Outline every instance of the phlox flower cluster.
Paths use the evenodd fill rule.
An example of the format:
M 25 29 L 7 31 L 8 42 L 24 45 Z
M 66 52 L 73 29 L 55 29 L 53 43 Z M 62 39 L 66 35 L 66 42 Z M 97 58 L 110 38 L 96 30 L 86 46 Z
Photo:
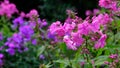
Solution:
M 17 13 L 18 13 L 18 11 L 15 4 L 11 3 L 10 4 L 8 0 L 4 0 L 4 2 L 1 2 L 0 5 L 0 16 L 3 16 L 4 15 L 8 17 L 9 18 L 13 17 L 12 16 L 12 14 Z
M 86 10 L 85 15 L 86 13 L 86 16 L 96 15 L 100 13 L 100 10 L 98 9 L 94 9 L 93 11 L 89 10 Z
M 102 7 L 113 10 L 117 10 L 117 0 L 99 0 L 99 6 Z
M 65 43 L 68 49 L 75 50 L 75 51 L 79 49 L 78 48 L 82 46 L 86 46 L 81 53 L 83 54 L 85 51 L 87 55 L 88 54 L 90 53 L 88 49 L 87 50 L 87 46 L 91 45 L 94 49 L 104 48 L 106 44 L 106 40 L 108 36 L 107 37 L 106 30 L 108 29 L 108 25 L 113 21 L 113 17 L 114 13 L 118 13 L 119 11 L 118 1 L 116 0 L 99 0 L 99 6 L 110 10 L 112 12 L 104 13 L 106 12 L 102 13 L 99 11 L 101 10 L 95 9 L 93 11 L 87 10 L 86 13 L 87 18 L 83 20 L 83 19 L 75 15 L 77 14 L 69 10 L 67 11 L 68 13 L 68 18 L 63 23 L 60 21 L 53 22 L 49 27 L 47 31 L 47 37 L 44 37 L 47 38 L 48 40 L 52 39 L 55 42 L 60 42 Z M 1 31 L 0 34 L 0 41 L 3 41 L 5 42 L 3 46 L 0 47 L 0 51 L 3 50 L 12 56 L 16 54 L 17 53 L 22 53 L 26 51 L 28 51 L 29 48 L 27 46 L 29 43 L 35 45 L 37 45 L 38 41 L 38 38 L 44 38 L 42 35 L 44 35 L 45 32 L 41 29 L 47 25 L 47 23 L 45 19 L 41 20 L 37 11 L 38 10 L 33 9 L 28 13 L 25 14 L 24 12 L 19 13 L 15 5 L 16 4 L 9 3 L 9 1 L 8 0 L 4 0 L 4 2 L 1 2 L 0 5 L 0 15 L 3 16 L 7 16 L 7 18 L 11 18 L 14 13 L 18 13 L 20 15 L 12 20 L 12 25 L 8 28 L 12 28 L 13 32 L 12 36 L 7 38 L 7 41 L 4 41 L 4 39 L 5 39 Z M 118 54 L 112 54 L 108 57 L 111 59 L 116 61 L 114 62 L 118 62 Z M 4 63 L 4 61 L 5 55 L 0 52 L 0 68 Z M 42 60 L 43 60 L 47 58 L 42 54 L 38 57 Z M 82 66 L 86 63 L 83 62 L 81 66 Z M 116 14 L 118 15 L 120 14 Z
M 17 30 L 17 32 L 15 31 L 11 37 L 7 38 L 7 40 L 4 45 L 0 47 L 0 51 L 3 50 L 4 50 L 9 54 L 12 56 L 16 54 L 18 51 L 18 53 L 22 53 L 26 51 L 28 51 L 29 48 L 27 46 L 28 43 L 30 43 L 34 45 L 37 45 L 37 38 L 35 36 L 36 28 L 39 32 L 41 28 L 47 25 L 47 23 L 45 19 L 41 20 L 39 17 L 39 15 L 37 11 L 37 10 L 34 9 L 32 10 L 28 13 L 26 14 L 23 12 L 20 13 L 18 17 L 13 19 L 11 28 L 14 30 Z M 18 11 L 15 5 L 11 3 L 10 4 L 8 0 L 4 0 L 4 2 L 1 2 L 0 5 L 0 15 L 2 16 L 6 15 L 9 19 L 10 18 L 13 16 L 11 15 L 17 12 L 18 14 Z M 4 62 L 3 63 L 3 58 L 5 57 L 1 52 L 0 57 L 0 66 L 2 66 Z M 0 40 L 1 42 L 4 38 L 1 32 L 0 33 Z
M 50 33 L 56 37 L 58 38 L 56 39 L 62 39 L 63 41 L 64 42 L 65 42 L 68 48 L 73 50 L 77 50 L 79 46 L 80 46 L 86 42 L 86 38 L 84 37 L 88 37 L 93 38 L 95 37 L 90 34 L 94 34 L 98 33 L 100 35 L 100 39 L 98 36 L 99 39 L 96 40 L 94 44 L 95 44 L 94 47 L 95 49 L 102 48 L 105 46 L 106 42 L 107 35 L 102 32 L 103 31 L 106 29 L 101 29 L 101 25 L 104 28 L 106 28 L 107 24 L 109 24 L 112 20 L 111 16 L 109 14 L 105 13 L 102 14 L 96 15 L 91 18 L 93 19 L 89 19 L 81 20 L 82 19 L 76 16 L 76 17 L 77 18 L 73 19 L 69 17 L 67 19 L 62 26 L 62 23 L 60 21 L 54 22 L 51 25 L 48 30 Z
M 5 46 L 8 46 L 8 49 L 5 50 L 11 55 L 14 55 L 16 50 L 21 53 L 22 52 L 26 51 L 27 50 L 29 49 L 24 45 L 28 42 L 31 41 L 32 37 L 34 33 L 34 31 L 32 27 L 28 25 L 24 25 L 26 26 L 20 27 L 19 32 L 20 33 L 14 33 L 12 37 L 8 38 L 8 40 L 5 44 Z
M 119 15 L 120 11 L 119 2 L 118 0 L 99 0 L 99 6 L 110 10 L 112 13 L 119 16 L 120 14 Z
M 39 17 L 38 19 L 38 12 L 34 9 L 29 12 L 31 13 L 26 14 L 22 12 L 19 17 L 15 18 L 13 21 L 12 29 L 13 28 L 14 29 L 18 28 L 20 30 L 16 33 L 14 33 L 12 37 L 8 38 L 7 43 L 6 41 L 5 46 L 9 47 L 5 50 L 11 55 L 14 55 L 16 51 L 20 52 L 21 53 L 28 50 L 28 49 L 25 45 L 29 42 L 31 42 L 31 44 L 36 45 L 37 44 L 37 40 L 34 38 L 33 38 L 35 31 L 35 30 L 38 25 L 38 29 L 41 29 L 42 27 L 47 25 L 47 22 L 44 20 L 41 21 Z M 29 18 L 29 20 L 25 20 L 24 18 Z
M 118 61 L 119 63 L 119 55 L 117 54 L 111 54 L 110 56 L 109 54 L 109 59 L 113 60 L 111 61 L 105 61 L 104 64 L 108 65 L 110 67 L 116 68 L 117 66 Z

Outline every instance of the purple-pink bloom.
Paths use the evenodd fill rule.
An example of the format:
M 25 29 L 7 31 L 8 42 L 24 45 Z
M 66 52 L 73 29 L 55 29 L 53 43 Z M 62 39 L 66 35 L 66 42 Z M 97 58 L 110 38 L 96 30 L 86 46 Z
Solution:
M 96 15 L 101 11 L 98 9 L 94 9 L 93 12 L 94 15 Z
M 107 35 L 105 34 L 104 33 L 96 43 L 95 42 L 94 48 L 96 49 L 103 48 L 106 44 Z
M 117 10 L 117 1 L 115 0 L 99 0 L 99 6 L 102 7 L 113 10 L 115 10 L 113 11 Z
M 67 44 L 65 45 L 69 48 L 67 49 L 77 50 L 76 44 L 70 39 L 68 35 L 67 35 L 65 37 L 64 35 L 63 41 Z
M 44 18 L 40 23 L 39 22 L 40 28 L 41 28 L 45 26 L 47 26 L 48 23 L 47 22 Z
M 118 55 L 116 54 L 111 54 L 109 57 L 109 58 L 114 59 L 118 57 Z
M 32 42 L 33 45 L 36 45 L 37 43 L 37 39 L 33 39 Z
M 69 23 L 65 22 L 67 23 L 64 23 L 63 28 L 65 32 L 65 34 L 70 34 L 72 32 L 76 25 L 74 22 Z
M 38 12 L 36 11 L 38 10 L 32 9 L 27 15 L 26 13 L 26 17 L 31 18 L 29 19 L 34 20 L 34 18 L 39 16 Z
M 21 32 L 19 32 L 21 36 L 23 36 L 26 41 L 29 41 L 33 35 L 34 33 L 34 31 L 32 27 L 28 25 L 26 25 L 19 28 L 19 30 Z
M 93 20 L 90 27 L 91 28 L 93 32 L 98 32 L 100 30 L 100 26 L 104 26 L 111 22 L 112 20 L 112 18 L 106 13 L 104 14 L 100 14 L 97 16 L 95 16 L 91 19 Z
M 84 21 L 83 23 L 78 24 L 78 30 L 80 33 L 81 34 L 88 35 L 88 33 L 89 33 L 91 29 L 90 28 L 90 23 L 89 25 L 88 21 Z
M 9 49 L 6 49 L 6 53 L 7 51 L 10 55 L 14 55 L 15 53 L 15 49 L 11 48 L 7 48 Z
M 0 54 L 0 67 L 4 64 L 3 60 L 4 56 L 1 52 Z
M 78 33 L 73 33 L 72 32 L 71 37 L 69 35 L 65 35 L 63 39 L 63 40 L 66 44 L 68 48 L 73 50 L 77 50 L 78 47 L 83 44 L 84 40 L 80 34 Z
M 51 26 L 50 26 L 48 31 L 52 34 L 55 35 L 60 36 L 64 36 L 65 34 L 65 30 L 63 28 L 61 23 L 59 22 L 61 21 L 58 21 L 53 23 L 52 22 Z
M 17 17 L 19 18 L 15 18 L 13 21 L 13 28 L 14 26 L 13 30 L 14 29 L 19 26 L 23 26 L 24 24 L 24 19 L 21 17 Z
M 4 56 L 1 52 L 0 55 L 0 59 L 4 58 Z
M 46 59 L 44 58 L 46 57 L 42 54 L 38 57 L 42 60 Z
M 72 32 L 71 34 L 71 38 L 75 44 L 76 47 L 78 47 L 83 44 L 84 40 L 82 37 L 78 32 L 73 32 L 75 33 Z
M 107 61 L 105 61 L 104 64 L 109 64 L 109 62 Z
M 91 10 L 87 10 L 85 13 L 87 17 L 88 16 L 92 15 L 92 11 Z

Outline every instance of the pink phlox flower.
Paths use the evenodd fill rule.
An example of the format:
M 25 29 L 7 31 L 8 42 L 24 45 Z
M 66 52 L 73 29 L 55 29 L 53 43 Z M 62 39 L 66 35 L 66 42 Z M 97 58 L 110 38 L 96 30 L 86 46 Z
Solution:
M 64 35 L 63 41 L 67 44 L 65 45 L 69 48 L 67 49 L 77 50 L 76 44 L 72 41 L 68 35 L 67 35 L 65 37 Z
M 71 38 L 76 45 L 74 46 L 78 47 L 83 44 L 84 40 L 81 35 L 77 32 L 72 33 L 74 32 L 72 32 L 71 35 L 72 37 Z
M 11 3 L 10 4 L 8 0 L 6 0 L 0 4 L 0 15 L 5 15 L 9 18 L 11 18 L 12 14 L 17 13 L 18 13 L 18 11 L 15 4 Z
M 49 30 L 48 30 L 51 34 L 60 36 L 64 36 L 65 32 L 63 28 L 61 23 L 59 22 L 61 21 L 57 21 L 57 22 L 52 23 L 50 27 L 49 26 Z
M 92 11 L 91 10 L 87 10 L 85 13 L 87 17 L 88 16 L 92 15 Z
M 118 55 L 116 54 L 111 54 L 109 57 L 109 58 L 114 59 L 118 57 Z
M 102 48 L 106 45 L 106 41 L 107 35 L 105 34 L 104 33 L 96 43 L 95 42 L 94 48 L 97 49 Z
M 70 25 L 70 23 L 64 23 L 63 28 L 66 34 L 67 33 L 68 34 L 72 32 L 76 25 L 73 21 Z
M 29 19 L 34 20 L 34 18 L 39 16 L 38 11 L 34 9 L 32 9 L 27 15 L 26 13 L 26 17 L 31 18 Z
M 78 24 L 78 30 L 81 34 L 88 35 L 91 29 L 90 28 L 90 23 L 89 25 L 88 21 L 84 21 L 83 23 Z
M 98 14 L 100 11 L 99 9 L 94 9 L 93 12 L 94 15 Z
M 106 13 L 104 14 L 100 14 L 97 16 L 95 16 L 92 18 L 93 20 L 91 24 L 91 28 L 93 32 L 98 32 L 100 30 L 100 26 L 104 26 L 108 24 L 108 23 L 112 21 L 112 18 Z
M 117 1 L 113 0 L 99 0 L 99 6 L 102 7 L 109 9 L 111 9 L 115 11 L 116 9 L 117 11 Z

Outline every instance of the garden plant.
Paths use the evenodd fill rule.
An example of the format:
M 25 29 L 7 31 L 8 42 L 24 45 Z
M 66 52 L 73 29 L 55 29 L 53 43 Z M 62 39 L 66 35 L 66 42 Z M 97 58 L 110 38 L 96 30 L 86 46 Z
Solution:
M 0 68 L 120 68 L 120 16 L 120 1 L 118 0 L 99 0 L 98 4 L 100 8 L 99 9 L 89 10 L 86 11 L 86 18 L 84 19 L 80 18 L 82 17 L 77 16 L 77 12 L 73 12 L 72 10 L 66 9 L 66 14 L 69 16 L 64 20 L 66 21 L 62 22 L 57 20 L 49 25 L 46 19 L 41 19 L 36 9 L 30 9 L 32 10 L 28 13 L 21 12 L 17 9 L 15 4 L 9 2 L 9 0 L 5 0 L 0 2 Z

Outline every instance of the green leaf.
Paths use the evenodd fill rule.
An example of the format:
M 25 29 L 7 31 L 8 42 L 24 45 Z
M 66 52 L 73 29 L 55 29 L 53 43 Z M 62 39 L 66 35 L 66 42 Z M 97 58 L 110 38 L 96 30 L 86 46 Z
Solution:
M 97 55 L 98 56 L 100 56 L 104 50 L 105 49 L 99 49 Z
M 59 60 L 54 61 L 52 62 L 60 63 L 60 68 L 65 68 L 70 65 L 70 63 L 68 59 L 61 59 Z
M 38 50 L 37 55 L 37 57 L 44 52 L 44 51 L 46 47 L 45 46 L 41 46 Z
M 12 34 L 9 27 L 7 25 L 3 25 L 2 32 L 5 36 L 11 36 Z
M 65 43 L 62 43 L 60 46 L 60 48 L 64 53 L 67 52 L 67 48 Z
M 93 68 L 92 65 L 93 64 L 87 63 L 84 65 L 84 68 Z
M 105 60 L 106 62 L 108 58 L 108 56 L 101 56 L 94 58 L 95 64 L 96 65 L 100 65 L 104 64 Z

